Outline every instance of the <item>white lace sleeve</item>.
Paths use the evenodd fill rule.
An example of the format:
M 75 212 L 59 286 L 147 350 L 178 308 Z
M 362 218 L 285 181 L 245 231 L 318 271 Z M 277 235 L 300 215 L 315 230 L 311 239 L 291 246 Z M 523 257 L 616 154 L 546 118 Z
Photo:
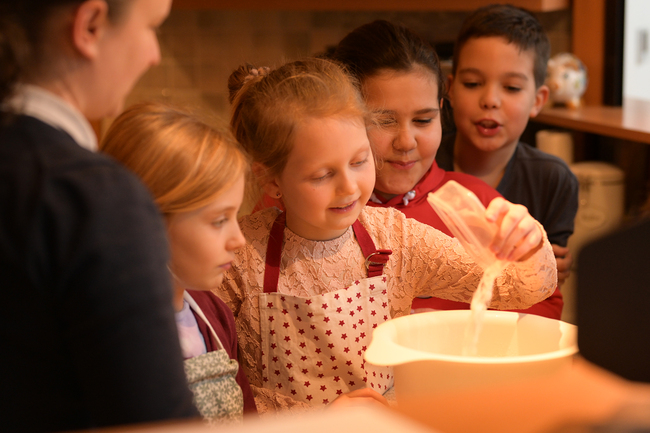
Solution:
M 391 248 L 393 252 L 386 271 L 395 282 L 391 286 L 394 317 L 408 313 L 413 296 L 433 296 L 456 301 L 469 302 L 483 274 L 483 269 L 475 263 L 458 241 L 427 225 L 405 217 L 400 212 L 393 209 L 372 208 L 363 213 L 367 216 L 366 224 L 375 228 L 371 236 L 376 236 L 381 248 Z M 498 309 L 513 309 L 526 308 L 548 297 L 555 289 L 557 282 L 556 264 L 552 249 L 545 232 L 540 225 L 544 237 L 543 246 L 526 261 L 511 263 L 497 279 L 491 306 Z M 391 227 L 391 231 L 384 228 Z

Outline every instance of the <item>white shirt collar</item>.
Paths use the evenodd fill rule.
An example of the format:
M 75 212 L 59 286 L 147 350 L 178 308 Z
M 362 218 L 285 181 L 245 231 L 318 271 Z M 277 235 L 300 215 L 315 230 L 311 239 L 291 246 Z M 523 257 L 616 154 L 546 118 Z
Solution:
M 37 118 L 55 128 L 65 131 L 81 146 L 91 151 L 97 151 L 98 147 L 96 135 L 89 122 L 81 113 L 60 97 L 40 87 L 32 85 L 20 85 L 16 95 L 8 102 L 15 112 Z

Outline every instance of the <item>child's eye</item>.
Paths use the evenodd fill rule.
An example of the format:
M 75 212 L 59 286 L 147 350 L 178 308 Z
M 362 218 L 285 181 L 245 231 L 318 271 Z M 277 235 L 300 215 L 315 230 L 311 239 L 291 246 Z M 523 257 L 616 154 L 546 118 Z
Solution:
M 327 173 L 322 176 L 313 178 L 312 180 L 316 182 L 322 181 L 326 179 L 330 174 L 331 173 Z
M 360 166 L 364 164 L 368 161 L 368 158 L 367 158 L 363 159 L 363 160 L 352 163 L 353 166 Z
M 391 116 L 381 116 L 377 119 L 379 123 L 379 124 L 383 126 L 391 126 L 396 124 L 397 123 L 395 118 Z
M 227 223 L 228 222 L 228 218 L 226 217 L 222 217 L 213 221 L 212 224 L 215 227 L 221 227 Z
M 506 90 L 511 93 L 516 93 L 522 90 L 521 89 L 521 88 L 517 86 L 505 86 Z
M 413 122 L 419 125 L 427 125 L 431 123 L 433 119 L 431 118 L 422 118 L 418 119 L 414 119 Z
M 467 82 L 463 82 L 463 86 L 466 88 L 471 89 L 478 87 L 478 82 L 473 82 L 469 81 Z

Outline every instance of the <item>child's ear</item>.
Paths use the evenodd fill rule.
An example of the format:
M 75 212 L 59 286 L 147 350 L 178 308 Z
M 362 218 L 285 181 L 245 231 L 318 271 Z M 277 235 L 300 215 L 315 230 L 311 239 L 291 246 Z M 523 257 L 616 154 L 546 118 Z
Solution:
M 72 38 L 74 46 L 80 54 L 88 59 L 93 59 L 98 55 L 99 49 L 99 44 L 109 22 L 108 15 L 108 6 L 106 2 L 102 0 L 91 0 L 82 2 L 75 12 L 72 25 Z
M 549 98 L 550 90 L 544 83 L 538 88 L 536 92 L 534 104 L 531 110 L 529 118 L 533 118 L 536 117 L 544 106 Z
M 454 76 L 450 73 L 447 77 L 446 90 L 447 88 L 447 98 L 451 107 L 453 108 L 453 88 Z
M 269 169 L 264 165 L 258 162 L 254 162 L 252 165 L 252 170 L 255 177 L 260 187 L 267 195 L 274 198 L 278 198 L 280 195 L 280 188 L 278 184 L 277 180 L 275 176 L 270 175 Z

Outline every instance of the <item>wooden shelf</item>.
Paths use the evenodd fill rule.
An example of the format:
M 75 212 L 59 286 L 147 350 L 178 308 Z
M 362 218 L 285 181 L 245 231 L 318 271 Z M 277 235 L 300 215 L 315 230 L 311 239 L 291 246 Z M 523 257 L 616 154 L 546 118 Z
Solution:
M 471 11 L 478 7 L 492 3 L 509 3 L 536 12 L 554 11 L 568 8 L 571 0 L 521 0 L 499 1 L 472 0 L 336 0 L 174 0 L 172 8 L 177 9 L 209 9 L 252 10 L 282 10 L 347 11 Z
M 626 99 L 621 107 L 597 106 L 585 106 L 575 110 L 564 108 L 544 108 L 539 115 L 532 120 L 537 122 L 564 128 L 648 144 L 650 144 L 650 102 L 630 99 Z

